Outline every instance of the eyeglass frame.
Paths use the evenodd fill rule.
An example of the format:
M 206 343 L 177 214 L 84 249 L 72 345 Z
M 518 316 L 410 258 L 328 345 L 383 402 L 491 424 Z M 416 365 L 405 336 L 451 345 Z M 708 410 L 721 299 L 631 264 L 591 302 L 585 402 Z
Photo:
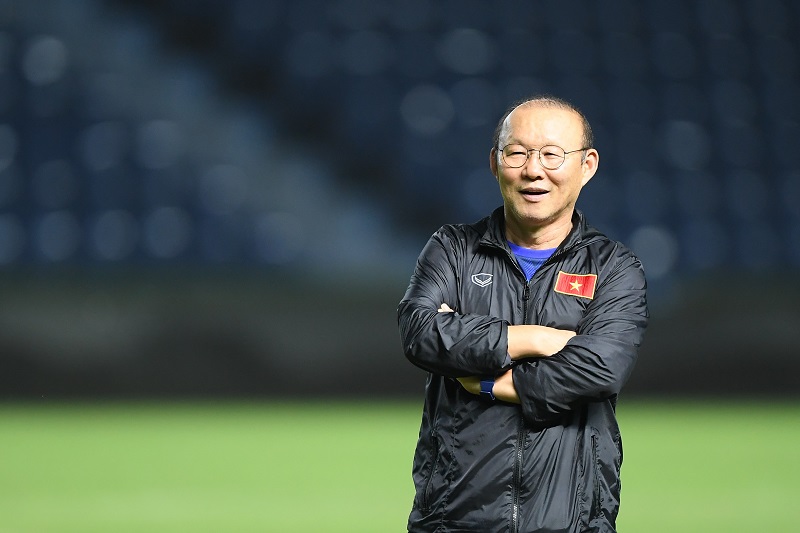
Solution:
M 590 150 L 593 147 L 584 147 L 569 151 L 564 150 L 562 147 L 554 144 L 550 144 L 544 145 L 539 148 L 528 148 L 519 143 L 510 143 L 505 145 L 501 148 L 497 148 L 500 153 L 502 161 L 510 168 L 522 168 L 529 162 L 531 153 L 535 151 L 539 153 L 538 158 L 542 167 L 549 170 L 557 170 L 561 168 L 565 162 L 568 155 L 576 152 Z M 513 166 L 507 163 L 505 156 L 504 149 L 513 145 L 517 145 L 526 150 L 526 159 L 520 166 Z M 564 152 L 563 158 L 560 164 L 553 168 L 546 165 L 542 159 L 541 152 L 542 149 L 548 147 L 548 146 L 558 148 Z

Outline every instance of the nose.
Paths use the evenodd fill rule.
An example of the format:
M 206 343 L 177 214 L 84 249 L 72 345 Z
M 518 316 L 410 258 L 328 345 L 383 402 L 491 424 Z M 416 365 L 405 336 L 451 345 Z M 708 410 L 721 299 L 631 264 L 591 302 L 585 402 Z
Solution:
M 532 177 L 541 177 L 541 175 L 545 170 L 541 163 L 539 152 L 538 150 L 531 150 L 525 163 L 522 168 L 524 174 L 528 175 Z

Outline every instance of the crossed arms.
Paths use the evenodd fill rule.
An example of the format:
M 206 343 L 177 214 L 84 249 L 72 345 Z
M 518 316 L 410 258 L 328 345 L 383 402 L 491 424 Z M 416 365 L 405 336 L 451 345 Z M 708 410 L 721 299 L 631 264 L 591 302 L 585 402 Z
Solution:
M 496 376 L 493 392 L 496 398 L 521 404 L 525 418 L 533 424 L 554 422 L 583 403 L 602 400 L 617 394 L 632 371 L 647 322 L 646 286 L 641 265 L 633 255 L 622 253 L 601 267 L 604 271 L 595 296 L 576 323 L 574 332 L 537 325 L 514 325 L 499 317 L 473 314 L 449 307 L 459 301 L 459 286 L 457 279 L 463 257 L 449 235 L 438 233 L 428 244 L 420 257 L 409 287 L 398 308 L 399 325 L 405 355 L 414 364 L 436 375 L 458 380 L 465 389 L 473 393 L 478 390 L 478 376 Z
M 538 325 L 510 325 L 507 332 L 508 344 L 508 353 L 512 361 L 515 361 L 530 357 L 547 357 L 556 353 L 563 349 L 570 338 L 575 337 L 575 332 Z M 508 369 L 495 377 L 492 391 L 496 399 L 512 403 L 521 403 L 513 381 L 512 369 Z M 465 390 L 477 396 L 480 392 L 480 376 L 470 376 L 457 378 Z M 437 312 L 455 312 L 444 302 Z

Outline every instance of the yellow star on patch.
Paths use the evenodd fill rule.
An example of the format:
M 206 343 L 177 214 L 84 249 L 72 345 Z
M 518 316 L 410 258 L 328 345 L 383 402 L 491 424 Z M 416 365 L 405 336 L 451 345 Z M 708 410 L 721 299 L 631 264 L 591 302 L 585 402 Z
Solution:
M 571 288 L 571 290 L 578 291 L 580 291 L 580 286 L 581 288 L 582 284 L 576 281 L 572 282 L 570 282 Z

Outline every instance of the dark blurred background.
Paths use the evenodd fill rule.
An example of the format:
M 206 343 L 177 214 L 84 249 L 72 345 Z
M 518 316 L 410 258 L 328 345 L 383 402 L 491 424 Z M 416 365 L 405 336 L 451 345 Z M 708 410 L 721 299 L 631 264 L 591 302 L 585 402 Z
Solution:
M 796 161 L 800 144 L 800 2 L 787 0 L 505 1 L 463 0 L 0 0 L 0 398 L 379 396 L 421 397 L 425 375 L 402 357 L 395 313 L 419 252 L 431 233 L 444 223 L 475 221 L 501 203 L 487 162 L 494 124 L 511 101 L 538 92 L 552 92 L 581 106 L 594 126 L 602 165 L 578 202 L 595 226 L 628 244 L 642 259 L 649 277 L 652 322 L 628 391 L 639 394 L 702 394 L 797 395 L 800 369 L 800 176 Z

